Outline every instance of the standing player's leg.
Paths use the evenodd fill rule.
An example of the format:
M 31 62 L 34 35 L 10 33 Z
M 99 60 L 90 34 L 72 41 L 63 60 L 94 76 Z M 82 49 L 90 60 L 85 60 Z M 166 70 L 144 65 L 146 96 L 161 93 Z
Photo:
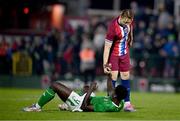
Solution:
M 125 97 L 125 102 L 124 111 L 128 111 L 131 112 L 135 111 L 135 110 L 131 104 L 130 101 L 130 91 L 131 93 L 130 86 L 130 59 L 129 54 L 127 54 L 121 57 L 120 58 L 119 68 L 121 80 L 121 84 L 125 87 L 127 88 L 128 94 L 126 98 Z
M 62 100 L 63 101 L 65 102 L 68 98 L 72 91 L 72 90 L 67 87 L 66 86 L 62 84 L 57 82 L 53 82 L 50 87 L 46 89 L 44 93 L 42 94 L 37 103 L 32 105 L 32 106 L 24 108 L 23 110 L 28 112 L 33 111 L 41 111 L 41 108 L 50 101 L 54 98 L 56 92 L 58 95 Z
M 112 84 L 115 88 L 116 84 L 116 83 L 118 76 L 119 71 L 118 73 L 119 69 L 119 57 L 117 56 L 113 56 L 112 54 L 110 55 L 109 64 L 111 64 L 112 68 L 111 66 L 111 75 L 112 76 L 107 78 L 111 79 L 110 78 L 112 79 Z
M 123 86 L 127 88 L 128 92 L 128 94 L 126 98 L 125 97 L 125 102 L 130 102 L 130 84 L 129 75 L 129 71 L 125 71 L 127 72 L 120 72 L 121 82 Z
M 130 86 L 130 80 L 129 75 L 130 77 L 130 72 L 128 71 L 126 72 L 120 72 L 122 85 L 127 88 L 128 94 L 124 101 L 125 101 L 124 110 L 125 111 L 129 112 L 133 112 L 136 111 L 132 105 L 130 101 L 130 91 L 131 93 Z
M 116 85 L 116 82 L 118 77 L 118 73 L 120 72 L 116 71 L 112 71 L 111 74 L 112 84 L 115 89 Z

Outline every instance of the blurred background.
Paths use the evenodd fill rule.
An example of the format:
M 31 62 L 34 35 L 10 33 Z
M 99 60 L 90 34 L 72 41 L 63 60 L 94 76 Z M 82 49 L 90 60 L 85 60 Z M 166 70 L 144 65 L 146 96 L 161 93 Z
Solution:
M 112 18 L 117 17 L 122 9 L 132 9 L 135 14 L 134 23 L 134 43 L 131 49 L 131 62 L 132 66 L 131 75 L 131 83 L 133 90 L 147 92 L 147 91 L 162 92 L 180 92 L 180 0 L 104 0 L 103 2 L 99 0 L 15 0 L 0 0 L 0 87 L 7 87 L 30 88 L 45 88 L 53 81 L 59 80 L 74 88 L 82 87 L 85 83 L 89 83 L 94 80 L 98 81 L 100 90 L 106 90 L 106 77 L 103 73 L 103 69 L 102 65 L 103 59 L 103 51 L 104 41 L 108 23 L 110 22 Z M 94 60 L 94 63 L 85 63 L 89 59 Z M 87 50 L 92 53 L 87 56 L 86 51 Z

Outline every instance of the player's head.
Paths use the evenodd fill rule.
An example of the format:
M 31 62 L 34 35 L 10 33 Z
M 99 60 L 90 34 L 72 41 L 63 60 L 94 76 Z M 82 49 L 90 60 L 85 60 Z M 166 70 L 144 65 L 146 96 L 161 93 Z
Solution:
M 89 89 L 89 85 L 85 85 L 83 88 L 83 93 L 87 93 Z
M 117 99 L 120 101 L 126 98 L 126 97 L 128 93 L 127 88 L 126 88 L 123 86 L 122 85 L 118 85 L 115 89 L 115 94 Z
M 133 12 L 129 9 L 125 9 L 121 11 L 120 16 L 120 23 L 123 24 L 130 24 L 133 20 L 134 16 Z

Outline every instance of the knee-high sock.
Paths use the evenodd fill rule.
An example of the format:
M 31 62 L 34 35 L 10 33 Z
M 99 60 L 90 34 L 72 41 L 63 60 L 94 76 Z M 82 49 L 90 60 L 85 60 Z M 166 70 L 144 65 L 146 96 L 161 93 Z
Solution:
M 112 80 L 112 85 L 115 89 L 116 85 L 116 80 Z
M 130 80 L 122 80 L 124 79 L 120 80 L 123 82 L 121 84 L 125 87 L 127 88 L 128 94 L 126 98 L 125 97 L 125 102 L 129 102 L 130 100 Z
M 56 93 L 52 90 L 54 89 L 49 88 L 48 87 L 44 93 L 43 93 L 39 99 L 37 104 L 42 108 L 42 107 L 54 98 L 55 94 Z

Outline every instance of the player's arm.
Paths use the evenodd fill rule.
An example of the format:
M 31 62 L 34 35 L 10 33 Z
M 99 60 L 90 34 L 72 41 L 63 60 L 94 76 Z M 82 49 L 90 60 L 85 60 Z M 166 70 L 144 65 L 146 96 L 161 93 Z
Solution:
M 94 110 L 94 109 L 93 105 L 87 105 L 84 109 L 80 108 L 84 111 L 87 112 L 93 112 Z
M 114 26 L 113 22 L 111 22 L 108 27 L 108 28 L 107 32 L 104 46 L 103 59 L 103 63 L 104 73 L 109 74 L 110 72 L 109 68 L 108 67 L 108 63 L 110 52 L 113 42 L 115 34 L 114 30 Z
M 114 36 L 114 26 L 113 22 L 109 24 L 106 36 L 105 41 L 104 47 L 103 60 L 103 65 L 109 64 L 108 63 L 108 61 L 111 47 L 113 42 Z
M 129 37 L 128 46 L 131 47 L 133 43 L 133 27 L 131 23 L 130 28 Z
M 111 45 L 112 47 L 112 42 L 110 42 L 110 41 L 106 39 L 105 41 L 104 48 L 103 59 L 103 63 L 105 66 L 108 62 L 109 57 L 110 53 Z
M 107 84 L 107 91 L 109 96 L 113 97 L 114 92 L 114 88 L 112 84 L 112 80 L 110 75 L 108 75 Z
M 85 97 L 81 106 L 81 109 L 84 111 L 94 111 L 94 109 L 92 105 L 89 105 L 90 101 L 90 97 L 91 93 L 97 89 L 97 83 L 96 82 L 92 82 L 90 87 Z

